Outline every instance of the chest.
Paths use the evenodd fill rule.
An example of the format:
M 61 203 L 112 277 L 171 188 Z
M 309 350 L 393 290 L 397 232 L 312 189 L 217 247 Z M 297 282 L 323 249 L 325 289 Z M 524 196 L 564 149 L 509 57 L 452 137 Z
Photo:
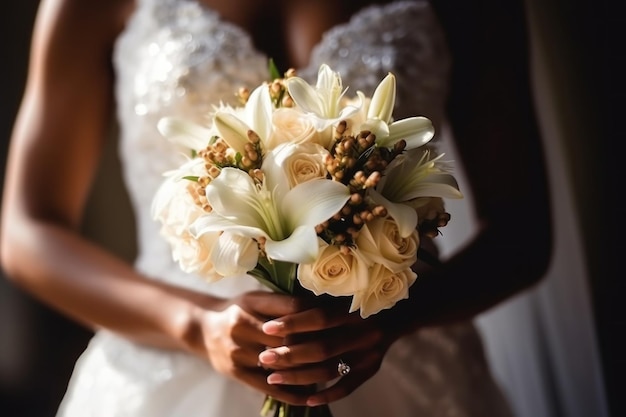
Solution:
M 234 24 L 250 34 L 255 48 L 273 58 L 280 68 L 302 68 L 308 64 L 312 48 L 321 42 L 323 35 L 332 28 L 345 23 L 362 9 L 371 5 L 383 6 L 393 0 L 355 0 L 347 1 L 325 0 L 266 0 L 261 2 L 254 0 L 231 0 L 226 2 L 217 0 L 197 0 L 200 4 L 216 12 L 226 21 Z
M 277 35 L 272 22 L 279 17 L 267 15 L 268 22 L 259 28 L 250 28 L 245 21 L 230 18 L 226 8 L 213 9 L 210 0 L 141 0 L 116 46 L 116 70 L 118 77 L 118 100 L 132 107 L 135 114 L 179 114 L 205 116 L 218 101 L 237 104 L 234 93 L 238 88 L 255 86 L 268 79 L 267 59 L 277 57 L 267 48 L 258 47 L 258 42 L 271 41 L 270 33 L 281 38 L 275 44 L 284 46 L 286 36 Z M 423 1 L 395 1 L 389 4 L 362 8 L 350 17 L 340 19 L 340 23 L 329 25 L 328 12 L 321 12 L 320 18 L 306 20 L 322 22 L 316 36 L 309 40 L 305 65 L 296 68 L 303 78 L 314 81 L 320 64 L 325 63 L 341 73 L 345 86 L 349 86 L 351 95 L 360 90 L 368 95 L 387 72 L 395 72 L 399 84 L 412 87 L 398 91 L 397 105 L 402 105 L 402 112 L 424 114 L 425 107 L 438 108 L 447 84 L 448 57 L 444 38 L 427 2 Z M 271 13 L 274 0 L 254 3 L 252 10 L 256 13 L 260 4 L 269 7 L 264 13 Z M 223 3 L 246 4 L 246 0 L 231 0 Z M 260 41 L 253 33 L 264 33 L 263 28 L 268 29 Z

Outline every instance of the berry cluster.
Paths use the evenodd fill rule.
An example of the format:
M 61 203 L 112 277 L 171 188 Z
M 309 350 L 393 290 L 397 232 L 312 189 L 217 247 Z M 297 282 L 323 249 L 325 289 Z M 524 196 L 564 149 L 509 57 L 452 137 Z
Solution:
M 367 190 L 376 186 L 380 180 L 390 162 L 404 151 L 406 144 L 402 139 L 391 149 L 376 146 L 375 142 L 376 138 L 372 132 L 362 131 L 355 136 L 347 134 L 347 125 L 346 121 L 341 121 L 335 129 L 334 136 L 335 141 L 331 153 L 326 162 L 327 170 L 331 178 L 348 186 L 351 194 L 350 198 L 342 210 L 326 222 L 317 226 L 317 233 L 327 241 L 344 246 L 346 251 L 353 245 L 363 225 L 377 217 L 383 217 L 387 215 L 387 210 L 381 205 L 374 204 L 366 195 Z

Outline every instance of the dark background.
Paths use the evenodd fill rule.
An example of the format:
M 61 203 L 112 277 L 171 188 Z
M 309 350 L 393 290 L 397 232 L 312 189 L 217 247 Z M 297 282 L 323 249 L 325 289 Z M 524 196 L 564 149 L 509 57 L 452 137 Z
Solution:
M 624 334 L 626 330 L 625 274 L 619 259 L 624 256 L 624 219 L 626 211 L 620 197 L 624 190 L 624 142 L 626 138 L 624 126 L 624 47 L 626 19 L 618 11 L 615 2 L 587 0 L 528 0 L 535 10 L 534 26 L 543 42 L 552 90 L 560 109 L 558 122 L 566 140 L 564 145 L 585 247 L 596 328 L 611 416 L 626 416 L 624 396 L 626 368 Z M 5 416 L 34 417 L 52 416 L 64 391 L 75 360 L 87 343 L 90 333 L 42 305 L 0 276 L 0 414 Z M 2 2 L 0 17 L 0 56 L 2 60 L 0 82 L 0 171 L 3 179 L 4 164 L 11 128 L 23 89 L 32 23 L 38 2 L 34 0 Z M 132 260 L 135 251 L 131 233 L 121 238 L 96 219 L 105 212 L 124 224 L 123 230 L 132 231 L 133 227 L 128 211 L 127 197 L 122 189 L 115 156 L 115 141 L 113 137 L 101 170 L 107 174 L 98 181 L 85 221 L 84 231 L 121 256 Z

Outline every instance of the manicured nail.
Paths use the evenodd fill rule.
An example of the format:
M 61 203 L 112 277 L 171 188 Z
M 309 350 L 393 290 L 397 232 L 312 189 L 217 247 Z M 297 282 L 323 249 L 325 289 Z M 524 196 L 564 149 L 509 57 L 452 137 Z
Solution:
M 306 401 L 307 406 L 314 407 L 321 405 L 325 403 L 320 399 L 315 397 L 311 397 Z
M 262 327 L 262 330 L 267 334 L 272 335 L 280 333 L 284 327 L 284 323 L 280 321 L 269 321 L 265 323 L 264 323 Z
M 274 352 L 270 351 L 264 351 L 259 354 L 259 359 L 261 363 L 266 364 L 271 364 L 276 363 L 278 359 L 278 355 Z
M 267 378 L 267 383 L 270 384 L 280 384 L 284 382 L 284 379 L 282 375 L 277 373 L 271 373 Z

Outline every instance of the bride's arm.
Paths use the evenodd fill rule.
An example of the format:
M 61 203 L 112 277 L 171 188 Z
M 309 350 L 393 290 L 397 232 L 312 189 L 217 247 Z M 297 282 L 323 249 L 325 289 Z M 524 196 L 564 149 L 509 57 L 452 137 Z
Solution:
M 502 2 L 487 0 L 469 1 L 435 1 L 434 5 L 444 28 L 453 57 L 453 64 L 448 112 L 459 156 L 462 160 L 474 201 L 473 209 L 478 220 L 479 228 L 476 238 L 448 262 L 420 277 L 413 288 L 417 309 L 426 324 L 473 316 L 491 307 L 512 295 L 535 284 L 544 276 L 550 260 L 552 247 L 551 218 L 545 157 L 533 101 L 529 36 L 524 1 Z
M 267 293 L 250 293 L 229 301 L 167 285 L 141 275 L 129 265 L 81 236 L 79 230 L 82 214 L 108 130 L 111 115 L 113 75 L 111 67 L 111 53 L 114 42 L 134 4 L 128 0 L 88 1 L 78 0 L 43 0 L 35 26 L 27 85 L 11 139 L 3 199 L 1 233 L 1 261 L 6 274 L 18 285 L 49 305 L 93 329 L 105 328 L 136 341 L 158 347 L 186 351 L 206 359 L 220 372 L 284 401 L 298 401 L 293 396 L 266 384 L 263 372 L 257 365 L 257 354 L 265 346 L 277 345 L 281 339 L 261 332 L 264 317 L 281 315 L 298 310 L 298 304 L 290 297 Z
M 88 326 L 110 328 L 136 339 L 165 346 L 176 344 L 176 338 L 165 336 L 181 332 L 182 318 L 171 312 L 189 310 L 191 303 L 178 301 L 156 285 L 149 285 L 126 264 L 81 237 L 79 233 L 81 217 L 111 120 L 112 99 L 111 95 L 112 75 L 109 52 L 116 35 L 123 26 L 126 1 L 88 3 L 79 1 L 43 1 L 35 24 L 26 89 L 11 138 L 3 200 L 2 223 L 2 264 L 8 276 L 31 293 Z

